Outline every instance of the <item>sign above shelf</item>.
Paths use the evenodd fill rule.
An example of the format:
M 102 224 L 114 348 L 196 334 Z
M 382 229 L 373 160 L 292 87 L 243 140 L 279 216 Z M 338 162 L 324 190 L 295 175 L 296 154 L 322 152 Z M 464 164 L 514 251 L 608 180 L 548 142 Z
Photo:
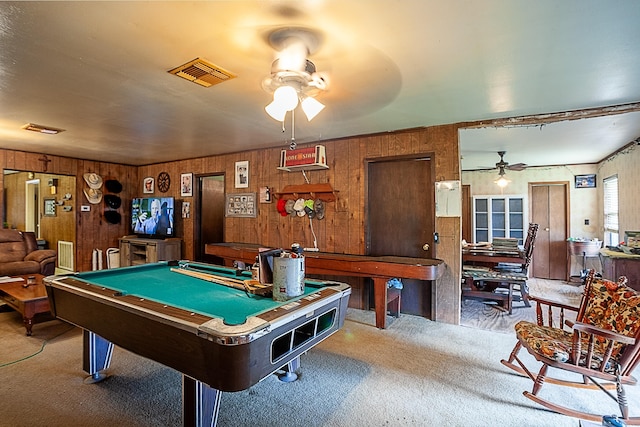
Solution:
M 280 165 L 277 169 L 286 171 L 301 170 L 314 170 L 327 169 L 329 168 L 326 162 L 326 156 L 325 147 L 321 145 L 315 145 L 317 146 L 303 148 L 292 150 L 281 150 Z

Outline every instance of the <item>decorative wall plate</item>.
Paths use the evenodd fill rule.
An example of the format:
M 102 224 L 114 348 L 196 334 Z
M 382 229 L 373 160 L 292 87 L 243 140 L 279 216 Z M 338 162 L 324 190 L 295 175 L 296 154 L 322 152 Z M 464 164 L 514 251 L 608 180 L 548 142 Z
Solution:
M 157 182 L 157 186 L 159 191 L 163 193 L 167 192 L 169 190 L 170 186 L 170 177 L 168 173 L 166 172 L 162 172 L 158 175 Z

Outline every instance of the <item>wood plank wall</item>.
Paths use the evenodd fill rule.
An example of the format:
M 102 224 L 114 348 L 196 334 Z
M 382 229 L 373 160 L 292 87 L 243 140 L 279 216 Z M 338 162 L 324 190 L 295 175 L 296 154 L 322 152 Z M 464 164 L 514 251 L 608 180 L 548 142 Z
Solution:
M 183 239 L 182 258 L 189 259 L 194 257 L 194 197 L 180 197 L 180 174 L 190 172 L 198 175 L 225 174 L 225 193 L 259 192 L 260 187 L 269 186 L 275 194 L 287 185 L 306 183 L 302 172 L 285 172 L 277 169 L 281 150 L 288 147 L 275 148 L 156 164 L 137 167 L 76 159 L 48 156 L 49 162 L 41 161 L 43 155 L 0 149 L 0 166 L 9 169 L 75 175 L 77 179 L 74 210 L 76 217 L 76 269 L 82 271 L 91 270 L 91 251 L 95 248 L 117 247 L 118 239 L 129 232 L 129 209 L 131 198 L 142 195 L 142 179 L 148 175 L 157 179 L 159 172 L 168 172 L 171 178 L 171 185 L 168 192 L 161 194 L 155 186 L 155 195 L 172 196 L 178 200 L 191 202 L 191 218 L 182 219 L 176 211 L 176 234 Z M 307 171 L 309 183 L 330 183 L 337 192 L 337 202 L 326 203 L 326 219 L 313 221 L 318 245 L 323 251 L 339 253 L 365 254 L 365 159 L 412 155 L 431 155 L 435 170 L 436 180 L 460 180 L 458 129 L 462 124 L 453 124 L 318 142 L 326 147 L 329 170 Z M 257 243 L 274 247 L 288 247 L 294 241 L 306 246 L 313 246 L 313 238 L 308 219 L 278 215 L 275 201 L 270 204 L 259 204 L 257 218 L 225 218 L 225 242 Z M 447 265 L 445 274 L 433 288 L 435 292 L 434 320 L 457 324 L 459 320 L 460 300 L 461 230 L 460 218 L 436 218 L 436 229 L 441 239 L 435 250 L 436 257 L 444 260 Z M 92 205 L 92 212 L 79 212 L 79 204 L 87 204 L 82 190 L 86 187 L 82 174 L 95 171 L 105 179 L 116 178 L 123 184 L 121 215 L 124 220 L 119 225 L 107 224 L 102 215 L 103 205 Z M 249 187 L 236 189 L 234 183 L 234 170 L 236 161 L 249 161 Z

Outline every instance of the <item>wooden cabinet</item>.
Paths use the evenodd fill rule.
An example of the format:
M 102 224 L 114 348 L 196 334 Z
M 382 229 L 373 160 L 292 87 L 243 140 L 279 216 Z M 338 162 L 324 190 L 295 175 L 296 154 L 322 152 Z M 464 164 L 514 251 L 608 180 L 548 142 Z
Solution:
M 170 260 L 179 260 L 181 256 L 181 238 L 156 239 L 140 238 L 133 236 L 128 236 L 123 238 L 119 239 L 120 251 L 120 264 L 122 267 Z
M 600 256 L 603 268 L 603 277 L 610 280 L 617 280 L 619 276 L 626 276 L 628 280 L 628 286 L 636 290 L 640 290 L 640 256 L 628 255 L 610 251 L 606 249 L 602 249 L 600 252 Z

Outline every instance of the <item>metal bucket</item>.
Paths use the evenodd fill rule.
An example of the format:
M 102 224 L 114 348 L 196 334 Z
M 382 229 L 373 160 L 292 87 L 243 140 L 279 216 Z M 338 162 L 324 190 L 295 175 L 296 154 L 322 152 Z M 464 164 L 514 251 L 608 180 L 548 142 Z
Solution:
M 277 257 L 273 259 L 274 263 L 273 274 L 273 299 L 277 301 L 286 301 L 292 298 L 302 295 L 304 292 L 304 287 L 305 269 L 303 257 L 294 258 L 286 257 Z

